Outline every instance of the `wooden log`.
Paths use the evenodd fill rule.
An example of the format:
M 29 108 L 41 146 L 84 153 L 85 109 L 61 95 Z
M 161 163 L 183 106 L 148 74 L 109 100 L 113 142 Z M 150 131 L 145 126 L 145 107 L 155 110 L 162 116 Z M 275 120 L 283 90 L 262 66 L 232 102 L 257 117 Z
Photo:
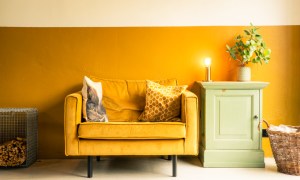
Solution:
M 2 145 L 0 145 L 0 166 L 4 166 L 5 167 L 10 166 L 8 167 L 18 166 L 25 162 L 26 158 L 26 139 L 17 137 L 16 139 L 6 142 Z

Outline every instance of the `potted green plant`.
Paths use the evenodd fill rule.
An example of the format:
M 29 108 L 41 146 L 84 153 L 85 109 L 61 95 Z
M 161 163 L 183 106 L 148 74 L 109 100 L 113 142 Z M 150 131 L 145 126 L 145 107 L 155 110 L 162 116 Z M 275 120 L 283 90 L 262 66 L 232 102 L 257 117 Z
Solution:
M 244 36 L 240 35 L 237 35 L 235 39 L 235 44 L 232 46 L 226 45 L 226 50 L 230 55 L 231 59 L 232 59 L 239 62 L 238 79 L 240 81 L 250 81 L 251 79 L 251 68 L 246 66 L 251 62 L 252 63 L 258 63 L 262 64 L 263 62 L 267 64 L 270 60 L 271 49 L 270 51 L 270 49 L 266 47 L 266 44 L 263 39 L 261 34 L 258 33 L 258 28 L 253 26 L 254 25 L 250 24 L 251 25 L 249 29 L 245 29 L 244 32 Z

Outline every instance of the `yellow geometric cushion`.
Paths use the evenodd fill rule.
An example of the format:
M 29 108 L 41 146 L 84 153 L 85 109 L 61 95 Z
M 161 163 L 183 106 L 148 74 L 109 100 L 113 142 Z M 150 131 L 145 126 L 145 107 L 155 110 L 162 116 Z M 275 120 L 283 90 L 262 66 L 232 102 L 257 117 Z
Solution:
M 103 97 L 102 102 L 106 110 L 107 115 L 110 122 L 119 122 L 138 121 L 138 118 L 144 109 L 145 105 L 146 87 L 146 80 L 128 80 L 110 79 L 106 79 L 94 77 L 91 77 L 92 80 L 96 82 L 101 82 L 102 84 Z M 168 85 L 177 86 L 177 79 L 167 79 L 165 80 L 154 81 L 161 84 Z
M 165 86 L 151 81 L 147 81 L 146 98 L 146 103 L 145 108 L 143 112 L 139 118 L 139 120 L 144 121 L 176 121 L 173 119 L 177 117 L 180 115 L 181 105 L 181 94 L 186 90 L 187 86 Z
M 185 138 L 186 132 L 185 123 L 177 122 L 120 122 L 108 122 L 104 123 L 100 122 L 94 123 L 96 122 L 86 122 L 79 125 L 78 134 L 78 138 L 91 139 L 178 139 Z

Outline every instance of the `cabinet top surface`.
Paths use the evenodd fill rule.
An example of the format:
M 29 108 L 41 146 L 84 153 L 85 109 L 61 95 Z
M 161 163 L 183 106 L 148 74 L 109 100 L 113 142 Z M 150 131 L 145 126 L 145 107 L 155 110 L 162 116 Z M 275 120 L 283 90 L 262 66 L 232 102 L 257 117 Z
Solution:
M 266 87 L 269 83 L 270 82 L 252 81 L 245 82 L 233 81 L 221 81 L 203 82 L 199 81 L 196 83 L 198 83 L 205 89 L 262 89 Z

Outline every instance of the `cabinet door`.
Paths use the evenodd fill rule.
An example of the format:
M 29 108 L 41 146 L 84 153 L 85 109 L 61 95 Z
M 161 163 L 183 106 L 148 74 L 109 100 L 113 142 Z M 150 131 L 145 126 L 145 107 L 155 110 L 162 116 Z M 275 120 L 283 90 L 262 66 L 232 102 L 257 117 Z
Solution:
M 231 149 L 240 150 L 247 149 L 259 149 L 259 131 L 257 127 L 259 122 L 260 114 L 259 90 L 208 90 L 206 96 L 206 132 L 207 134 L 206 149 L 224 149 L 222 150 Z

